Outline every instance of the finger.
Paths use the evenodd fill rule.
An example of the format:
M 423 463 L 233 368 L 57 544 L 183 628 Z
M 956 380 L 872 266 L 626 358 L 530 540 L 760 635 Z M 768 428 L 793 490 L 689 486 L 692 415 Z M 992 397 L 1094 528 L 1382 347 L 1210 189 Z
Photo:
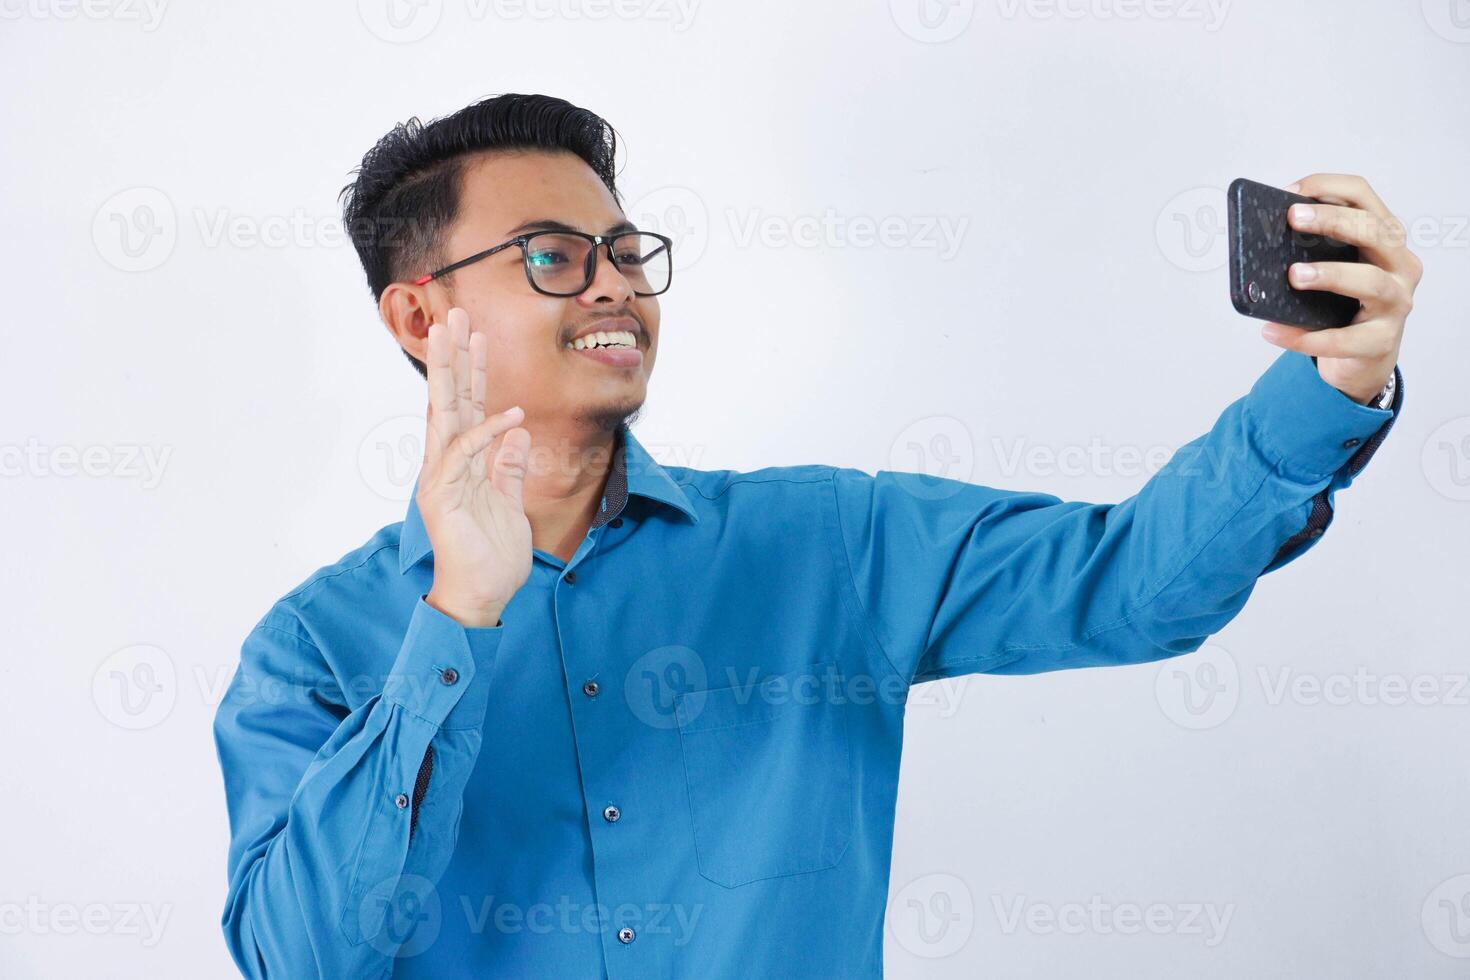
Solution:
M 467 430 L 473 425 L 472 372 L 469 345 L 470 332 L 467 312 L 459 308 L 453 308 L 448 312 L 447 320 L 454 347 L 454 377 L 461 430 Z
M 484 334 L 476 332 L 471 336 L 469 344 L 471 420 L 472 425 L 478 425 L 486 416 L 486 404 L 488 361 L 488 341 Z
M 1312 174 L 1285 189 L 1332 204 L 1337 204 L 1360 208 L 1383 217 L 1390 215 L 1389 209 L 1364 178 L 1356 175 L 1332 174 Z
M 513 406 L 505 411 L 489 416 L 477 426 L 465 432 L 459 437 L 458 453 L 467 459 L 483 452 L 491 445 L 496 438 L 521 422 L 525 415 L 520 406 Z
M 435 323 L 430 326 L 427 337 L 426 362 L 430 408 L 426 437 L 426 466 L 431 456 L 435 461 L 459 432 L 457 398 L 452 369 L 452 348 L 447 329 L 443 324 Z
M 1295 204 L 1288 210 L 1288 222 L 1298 231 L 1316 233 L 1381 253 L 1386 253 L 1405 244 L 1406 236 L 1403 225 L 1391 216 L 1385 217 L 1357 208 L 1322 204 Z
M 476 332 L 471 335 L 469 356 L 470 362 L 470 400 L 471 406 L 470 419 L 472 427 L 480 425 L 485 419 L 485 400 L 487 381 L 488 341 L 483 334 Z M 470 465 L 474 472 L 483 474 L 487 469 L 484 451 L 473 454 Z
M 492 464 L 491 484 L 514 501 L 523 510 L 523 490 L 531 439 L 529 431 L 521 426 L 507 431 Z
M 1405 305 L 1409 295 L 1406 287 L 1400 279 L 1379 267 L 1367 263 L 1320 262 L 1316 263 L 1293 263 L 1288 270 L 1289 284 L 1297 289 L 1327 291 L 1358 299 L 1371 315 L 1394 311 Z
M 1293 205 L 1288 212 L 1288 222 L 1298 231 L 1324 235 L 1359 247 L 1369 260 L 1383 268 L 1396 273 L 1406 271 L 1412 257 L 1406 248 L 1407 232 L 1402 223 L 1394 216 L 1383 217 L 1360 209 L 1330 205 Z
M 1286 324 L 1270 323 L 1263 326 L 1263 336 L 1277 346 L 1311 356 L 1331 358 L 1358 358 L 1377 359 L 1388 356 L 1392 352 L 1396 329 L 1390 320 L 1370 319 L 1341 328 L 1315 330 Z M 1273 326 L 1278 334 L 1274 337 L 1266 335 L 1265 331 Z

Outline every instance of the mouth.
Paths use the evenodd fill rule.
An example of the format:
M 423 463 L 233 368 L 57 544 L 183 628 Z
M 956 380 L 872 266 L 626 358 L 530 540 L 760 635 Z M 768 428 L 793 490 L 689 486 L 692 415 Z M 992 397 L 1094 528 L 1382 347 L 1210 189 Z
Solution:
M 632 317 L 617 317 L 599 321 L 591 328 L 584 329 L 564 345 L 564 350 L 602 365 L 623 368 L 637 367 L 643 363 L 643 353 L 638 344 L 643 329 Z

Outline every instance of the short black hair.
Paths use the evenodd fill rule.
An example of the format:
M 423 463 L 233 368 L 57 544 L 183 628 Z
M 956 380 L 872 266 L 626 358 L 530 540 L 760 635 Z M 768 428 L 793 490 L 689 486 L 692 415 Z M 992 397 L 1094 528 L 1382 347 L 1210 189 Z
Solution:
M 444 235 L 453 224 L 458 213 L 464 164 L 472 155 L 492 150 L 542 150 L 572 153 L 588 164 L 619 201 L 615 180 L 616 131 L 600 115 L 547 95 L 503 94 L 481 100 L 454 113 L 423 123 L 416 116 L 397 125 L 365 154 L 351 184 L 341 190 L 344 224 L 362 263 L 375 303 L 390 283 L 443 262 L 440 252 Z M 404 351 L 418 372 L 426 377 L 425 364 Z

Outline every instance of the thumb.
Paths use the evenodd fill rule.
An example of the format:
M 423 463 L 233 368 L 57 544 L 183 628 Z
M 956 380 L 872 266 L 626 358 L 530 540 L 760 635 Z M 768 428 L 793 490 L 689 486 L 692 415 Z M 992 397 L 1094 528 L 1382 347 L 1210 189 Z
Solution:
M 500 447 L 491 464 L 490 482 L 495 488 L 508 496 L 519 506 L 523 507 L 523 488 L 531 440 L 530 432 L 522 426 L 508 430 L 503 436 Z

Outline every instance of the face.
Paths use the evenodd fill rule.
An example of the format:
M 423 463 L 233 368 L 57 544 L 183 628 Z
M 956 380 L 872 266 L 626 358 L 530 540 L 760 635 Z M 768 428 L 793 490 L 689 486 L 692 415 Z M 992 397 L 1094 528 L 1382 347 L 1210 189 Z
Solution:
M 483 333 L 489 342 L 489 412 L 518 404 L 526 410 L 526 425 L 549 424 L 609 430 L 642 406 L 656 355 L 660 311 L 657 298 L 636 296 L 629 281 L 608 259 L 608 248 L 600 247 L 593 283 L 578 296 L 562 297 L 539 294 L 526 280 L 522 247 L 512 246 L 422 287 L 397 282 L 385 290 L 380 306 L 385 321 L 404 348 L 423 361 L 428 325 L 444 321 L 451 306 L 467 311 L 472 330 Z M 451 263 L 538 228 L 522 229 L 527 222 L 550 220 L 590 234 L 605 234 L 627 221 L 615 198 L 590 167 L 570 153 L 517 152 L 484 154 L 464 169 L 458 218 L 446 240 L 443 265 Z M 570 349 L 572 339 L 592 328 L 608 332 L 631 331 L 635 348 L 594 352 Z

